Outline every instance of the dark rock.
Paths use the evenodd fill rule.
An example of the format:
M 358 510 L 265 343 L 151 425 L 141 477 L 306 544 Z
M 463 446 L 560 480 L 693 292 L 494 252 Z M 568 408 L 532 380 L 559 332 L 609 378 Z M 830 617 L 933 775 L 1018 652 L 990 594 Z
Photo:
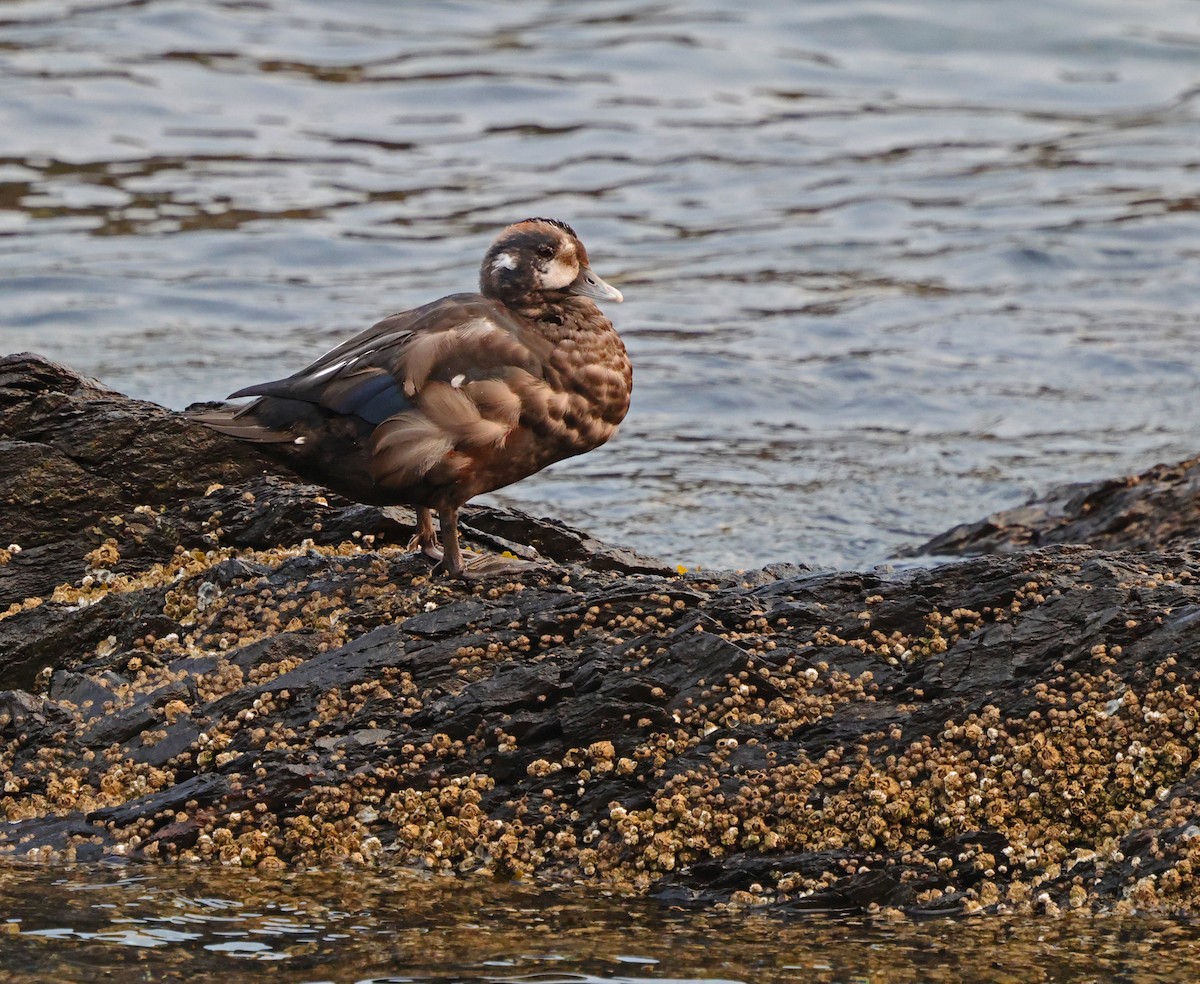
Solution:
M 156 816 L 165 812 L 183 809 L 191 802 L 202 807 L 212 805 L 226 790 L 226 785 L 219 776 L 212 774 L 203 774 L 193 776 L 175 784 L 165 790 L 147 795 L 117 806 L 92 811 L 86 816 L 89 822 L 111 823 L 116 826 L 132 823 L 142 816 Z
M 1196 722 L 1200 717 L 1200 553 L 1188 527 L 1193 463 L 1073 493 L 1060 508 L 1033 507 L 941 544 L 1002 553 L 904 571 L 818 572 L 796 565 L 684 576 L 554 523 L 507 510 L 470 509 L 462 527 L 472 545 L 541 559 L 518 573 L 472 583 L 443 579 L 404 549 L 412 526 L 286 477 L 247 448 L 30 355 L 0 361 L 0 505 L 22 550 L 0 558 L 0 753 L 0 852 L 37 858 L 181 859 L 265 866 L 373 863 L 595 881 L 678 904 L 771 903 L 781 911 L 893 907 L 918 914 L 1076 907 L 1200 910 L 1191 849 L 1200 833 Z M 1092 544 L 1017 551 L 1016 546 L 1091 538 Z
M 910 551 L 912 555 L 953 556 L 1005 553 L 1054 544 L 1086 544 L 1102 550 L 1155 550 L 1194 541 L 1200 528 L 1200 457 L 1173 464 L 1160 464 L 1137 476 L 1063 486 L 1018 508 L 1003 511 L 976 522 L 960 524 Z
M 48 691 L 49 698 L 57 702 L 69 702 L 78 709 L 84 721 L 89 721 L 103 713 L 105 703 L 113 699 L 113 693 L 96 681 L 92 676 L 70 671 L 59 670 L 52 675 Z
M 465 632 L 471 629 L 485 613 L 489 613 L 491 609 L 487 605 L 473 600 L 455 603 L 407 618 L 404 623 L 405 630 L 419 636 L 436 637 Z
M 511 549 L 520 557 L 531 556 L 526 547 L 537 548 L 532 556 L 542 555 L 566 563 L 574 562 L 585 563 L 597 571 L 616 571 L 629 574 L 669 574 L 673 571 L 661 561 L 643 556 L 627 548 L 610 546 L 549 518 L 535 518 L 515 510 L 490 507 L 471 507 L 463 512 L 462 527 L 474 534 L 476 540 L 496 549 Z
M 182 700 L 190 706 L 195 696 L 194 688 L 182 682 L 161 687 L 149 693 L 137 692 L 133 704 L 105 715 L 84 732 L 80 740 L 89 747 L 102 748 L 126 742 L 149 731 L 164 718 L 163 708 L 172 701 Z
M 70 720 L 70 714 L 55 701 L 17 690 L 0 691 L 0 738 L 19 738 L 23 733 L 29 739 L 63 726 Z

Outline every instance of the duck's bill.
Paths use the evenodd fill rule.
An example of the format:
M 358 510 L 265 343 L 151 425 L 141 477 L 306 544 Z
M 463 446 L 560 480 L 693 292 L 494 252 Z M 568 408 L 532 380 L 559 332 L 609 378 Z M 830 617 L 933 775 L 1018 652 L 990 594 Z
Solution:
M 623 296 L 620 291 L 606 282 L 588 268 L 584 266 L 579 275 L 567 289 L 569 293 L 587 297 L 598 300 L 606 300 L 618 303 L 623 302 Z

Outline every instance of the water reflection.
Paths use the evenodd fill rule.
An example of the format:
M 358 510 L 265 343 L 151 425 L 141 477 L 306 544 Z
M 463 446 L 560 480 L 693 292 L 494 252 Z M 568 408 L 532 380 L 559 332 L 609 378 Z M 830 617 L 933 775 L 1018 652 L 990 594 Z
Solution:
M 857 981 L 1180 981 L 1200 975 L 1200 929 L 1193 922 L 1103 917 L 898 921 L 820 916 L 788 921 L 748 911 L 689 913 L 642 900 L 612 898 L 596 891 L 426 877 L 409 871 L 384 874 L 350 870 L 265 877 L 261 873 L 230 870 L 5 867 L 0 873 L 0 966 L 12 980 L 93 980 L 109 974 L 118 979 L 224 981 L 253 973 L 255 979 L 352 982 L 481 980 L 521 984 L 666 981 L 693 982 Z M 1170 967 L 1163 965 L 1163 947 L 1171 947 Z
M 470 286 L 490 234 L 525 213 L 562 215 L 580 228 L 598 266 L 629 298 L 615 313 L 638 365 L 634 408 L 618 442 L 505 493 L 509 498 L 685 564 L 874 563 L 908 542 L 1060 482 L 1117 473 L 1192 453 L 1200 352 L 1190 341 L 1200 302 L 1194 170 L 1200 17 L 1193 1 L 1006 3 L 1003 18 L 981 2 L 929 0 L 893 8 L 862 2 L 563 3 L 546 0 L 405 7 L 369 0 L 240 3 L 194 0 L 82 5 L 58 0 L 9 0 L 0 11 L 0 281 L 5 349 L 37 348 L 141 396 L 178 406 L 278 374 L 389 312 Z

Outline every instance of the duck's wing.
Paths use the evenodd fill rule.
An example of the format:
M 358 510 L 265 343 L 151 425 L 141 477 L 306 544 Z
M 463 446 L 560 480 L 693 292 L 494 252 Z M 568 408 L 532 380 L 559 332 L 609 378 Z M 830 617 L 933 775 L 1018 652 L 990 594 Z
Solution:
M 547 347 L 541 336 L 527 332 L 506 310 L 477 294 L 452 295 L 424 306 L 391 316 L 330 351 L 292 376 L 246 387 L 230 395 L 230 399 L 253 396 L 274 397 L 311 404 L 375 425 L 415 407 L 417 398 L 432 381 L 463 383 L 503 373 L 513 366 L 540 377 Z
M 468 456 L 485 447 L 501 448 L 526 413 L 540 419 L 555 396 L 544 375 L 554 347 L 537 329 L 496 302 L 475 294 L 454 295 L 386 319 L 327 353 L 306 368 L 286 378 L 246 387 L 230 397 L 259 397 L 247 406 L 197 413 L 195 419 L 219 431 L 254 443 L 286 446 L 286 456 L 299 462 L 329 458 L 328 472 L 345 466 L 331 464 L 339 455 L 358 459 L 354 446 L 366 453 L 361 462 L 375 488 L 405 489 L 421 483 L 440 485 L 455 481 Z

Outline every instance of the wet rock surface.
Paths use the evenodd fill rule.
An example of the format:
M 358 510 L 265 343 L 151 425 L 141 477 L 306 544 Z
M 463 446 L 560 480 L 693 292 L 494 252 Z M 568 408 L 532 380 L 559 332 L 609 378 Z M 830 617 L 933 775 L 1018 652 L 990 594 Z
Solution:
M 1156 465 L 1140 475 L 1063 486 L 1020 507 L 996 513 L 980 521 L 961 524 L 941 534 L 911 551 L 915 555 L 967 556 L 1010 552 L 1048 545 L 1085 543 L 1099 549 L 1149 551 L 1192 542 L 1200 532 L 1200 457 L 1177 463 Z
M 1135 553 L 1071 544 L 991 555 L 910 571 L 818 572 L 800 566 L 682 575 L 544 519 L 478 508 L 462 524 L 470 545 L 541 558 L 516 574 L 471 583 L 440 578 L 404 549 L 412 527 L 290 479 L 245 447 L 32 356 L 0 359 L 0 546 L 0 615 L 0 850 L 15 859 L 208 862 L 265 867 L 365 863 L 583 881 L 683 904 L 770 904 L 781 910 L 896 908 L 918 913 L 1076 908 L 1200 909 L 1200 798 L 1196 776 L 1200 554 L 1182 526 L 1154 509 L 1177 500 L 1190 464 L 1148 479 L 1092 495 L 1110 514 L 1090 530 L 1138 530 Z M 1070 522 L 1028 515 L 1024 529 L 1067 540 Z

